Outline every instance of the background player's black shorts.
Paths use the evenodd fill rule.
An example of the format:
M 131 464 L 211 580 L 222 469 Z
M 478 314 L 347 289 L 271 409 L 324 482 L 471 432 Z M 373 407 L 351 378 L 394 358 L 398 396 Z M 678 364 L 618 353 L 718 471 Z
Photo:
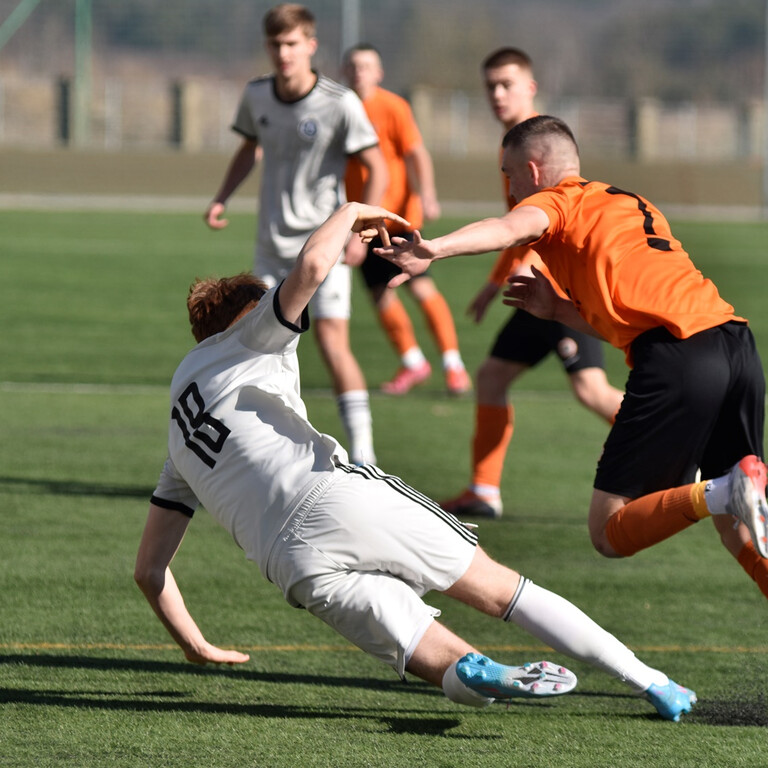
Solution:
M 704 480 L 724 474 L 746 454 L 763 455 L 765 383 L 762 366 L 750 329 L 743 323 L 732 321 L 681 340 L 662 327 L 641 334 L 632 344 L 633 366 L 628 378 L 625 397 L 598 464 L 594 488 L 610 493 L 632 498 L 693 482 L 698 467 Z
M 387 284 L 390 279 L 401 273 L 401 269 L 391 262 L 374 254 L 373 249 L 383 246 L 380 238 L 376 237 L 368 245 L 368 254 L 360 268 L 364 281 L 369 289 Z M 413 234 L 409 232 L 393 235 L 411 241 L 413 240 Z M 428 270 L 416 278 L 424 276 L 428 276 Z
M 552 352 L 557 353 L 567 373 L 572 373 L 591 367 L 604 368 L 604 359 L 602 342 L 594 337 L 574 330 L 558 322 L 538 318 L 523 310 L 516 310 L 499 333 L 490 352 L 490 356 L 504 360 L 534 366 Z

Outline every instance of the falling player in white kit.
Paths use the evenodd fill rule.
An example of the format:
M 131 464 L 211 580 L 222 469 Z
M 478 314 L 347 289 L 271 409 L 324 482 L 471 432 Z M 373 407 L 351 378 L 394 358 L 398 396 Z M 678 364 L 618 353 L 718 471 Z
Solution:
M 315 20 L 309 9 L 297 4 L 281 4 L 268 11 L 263 20 L 266 48 L 273 65 L 273 74 L 252 80 L 245 87 L 232 129 L 243 139 L 231 161 L 218 192 L 204 215 L 210 228 L 219 229 L 228 223 L 222 217 L 227 200 L 255 167 L 257 159 L 261 161 L 258 230 L 254 271 L 271 288 L 286 277 L 307 237 L 345 200 L 344 178 L 349 157 L 355 157 L 370 172 L 361 202 L 379 203 L 388 184 L 387 167 L 378 145 L 378 138 L 356 93 L 312 69 L 312 57 L 316 51 Z M 353 247 L 346 253 L 346 263 L 338 262 L 314 297 L 310 308 L 320 352 L 333 381 L 340 418 L 347 435 L 350 454 L 354 463 L 375 462 L 370 407 L 365 379 L 349 344 L 349 323 L 351 303 L 351 267 L 362 261 L 365 253 L 360 243 L 356 254 Z
M 626 682 L 633 691 L 648 698 L 663 718 L 676 720 L 695 703 L 695 694 L 642 662 L 623 644 L 562 597 L 544 589 L 485 555 L 471 530 L 424 495 L 373 465 L 352 466 L 343 448 L 334 439 L 313 429 L 300 396 L 296 350 L 300 335 L 310 327 L 306 307 L 332 267 L 351 230 L 369 242 L 375 235 L 388 242 L 384 219 L 408 223 L 383 208 L 347 202 L 311 235 L 286 279 L 270 290 L 253 275 L 198 281 L 191 287 L 188 304 L 193 333 L 199 343 L 179 365 L 171 384 L 169 455 L 152 499 L 136 563 L 135 578 L 158 617 L 192 662 L 242 663 L 248 655 L 208 644 L 187 609 L 169 567 L 197 505 L 203 505 L 231 534 L 238 545 L 293 606 L 305 608 L 364 651 L 390 665 L 401 676 L 408 672 L 441 687 L 451 701 L 482 707 L 497 699 L 565 694 L 577 684 L 572 672 L 551 661 L 509 667 L 490 660 L 435 619 L 440 613 L 421 599 L 430 590 L 440 591 L 483 612 L 518 625 L 559 652 L 591 664 Z

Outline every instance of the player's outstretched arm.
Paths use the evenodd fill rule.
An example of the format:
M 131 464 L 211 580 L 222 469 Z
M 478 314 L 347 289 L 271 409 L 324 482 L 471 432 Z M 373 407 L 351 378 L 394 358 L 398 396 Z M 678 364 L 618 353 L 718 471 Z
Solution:
M 390 242 L 385 226 L 386 219 L 408 226 L 409 222 L 384 208 L 351 201 L 341 206 L 309 237 L 299 255 L 296 263 L 280 288 L 279 298 L 281 311 L 287 321 L 298 324 L 302 313 L 317 289 L 340 256 L 350 232 L 357 233 L 365 243 L 379 235 L 383 242 Z
M 249 659 L 248 655 L 236 651 L 221 649 L 207 642 L 186 608 L 183 598 L 169 567 L 182 541 L 190 519 L 178 511 L 165 509 L 151 503 L 149 513 L 137 556 L 134 578 L 158 617 L 181 648 L 189 661 L 200 664 L 213 663 L 243 663 Z
M 404 273 L 390 280 L 389 287 L 396 287 L 413 276 L 423 273 L 431 261 L 462 255 L 476 255 L 529 243 L 539 238 L 549 226 L 549 219 L 542 209 L 531 206 L 522 206 L 501 217 L 485 219 L 465 226 L 446 235 L 430 240 L 424 240 L 418 237 L 411 243 L 395 238 L 391 246 L 375 249 L 374 253 L 391 261 L 401 268 Z

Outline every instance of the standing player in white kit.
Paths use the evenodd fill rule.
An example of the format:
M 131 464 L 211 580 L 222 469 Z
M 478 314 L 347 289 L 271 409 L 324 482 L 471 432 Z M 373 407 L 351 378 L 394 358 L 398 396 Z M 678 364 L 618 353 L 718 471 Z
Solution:
M 270 288 L 286 277 L 307 237 L 345 200 L 344 178 L 349 157 L 356 157 L 369 173 L 361 202 L 379 204 L 388 183 L 386 164 L 378 146 L 378 138 L 358 97 L 350 90 L 312 69 L 312 58 L 317 48 L 314 16 L 306 7 L 294 4 L 281 4 L 268 11 L 264 18 L 266 48 L 273 65 L 274 74 L 252 80 L 244 90 L 233 128 L 243 138 L 231 161 L 218 192 L 204 214 L 207 224 L 215 230 L 227 225 L 222 217 L 228 199 L 254 168 L 258 159 L 262 161 L 258 229 L 254 271 Z M 349 325 L 351 294 L 350 266 L 353 256 L 351 248 L 346 257 L 348 264 L 337 263 L 313 299 L 311 309 L 320 352 L 332 378 L 340 418 L 348 438 L 349 452 L 354 463 L 375 462 L 370 405 L 365 379 L 349 343 Z M 366 252 L 358 246 L 359 262 Z

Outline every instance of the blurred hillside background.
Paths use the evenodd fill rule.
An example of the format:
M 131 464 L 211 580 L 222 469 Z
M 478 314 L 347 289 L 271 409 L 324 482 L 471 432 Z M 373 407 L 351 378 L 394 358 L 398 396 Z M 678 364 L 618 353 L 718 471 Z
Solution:
M 501 132 L 487 108 L 480 75 L 480 61 L 502 44 L 523 47 L 534 59 L 539 87 L 538 110 L 560 115 L 573 126 L 581 145 L 586 172 L 671 204 L 768 207 L 765 162 L 768 146 L 766 94 L 768 1 L 762 0 L 399 0 L 311 0 L 307 4 L 318 17 L 318 69 L 338 78 L 341 54 L 348 45 L 363 40 L 381 49 L 386 69 L 385 86 L 409 98 L 436 162 L 441 196 L 463 201 L 498 199 L 497 147 Z M 271 2 L 243 0 L 0 0 L 0 194 L 35 192 L 113 192 L 211 195 L 237 139 L 229 128 L 244 82 L 269 70 L 260 23 Z

